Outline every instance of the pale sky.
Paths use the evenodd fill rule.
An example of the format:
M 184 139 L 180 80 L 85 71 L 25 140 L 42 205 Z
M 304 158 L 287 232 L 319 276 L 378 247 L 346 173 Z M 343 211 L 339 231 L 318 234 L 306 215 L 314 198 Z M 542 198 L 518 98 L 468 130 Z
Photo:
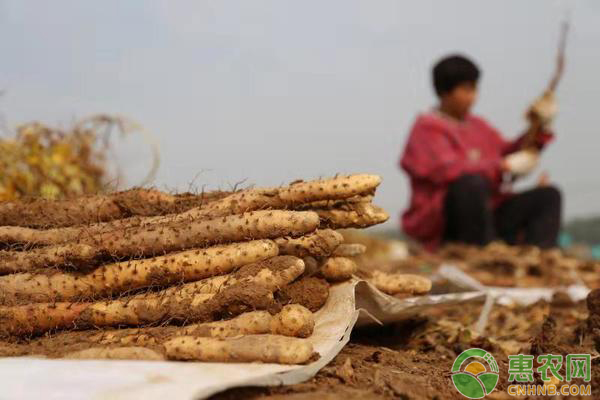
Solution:
M 408 199 L 408 183 L 396 164 L 414 117 L 436 103 L 430 84 L 430 67 L 435 60 L 448 53 L 460 52 L 471 56 L 483 70 L 480 99 L 475 112 L 486 117 L 510 138 L 526 127 L 522 115 L 527 105 L 544 89 L 553 71 L 559 26 L 567 10 L 571 12 L 572 27 L 568 43 L 566 73 L 557 94 L 561 110 L 555 124 L 558 139 L 543 156 L 543 167 L 566 194 L 566 217 L 600 214 L 600 178 L 596 175 L 600 145 L 598 115 L 600 111 L 600 2 L 595 0 L 409 1 L 284 1 L 155 1 L 141 0 L 96 2 L 0 0 L 0 42 L 3 55 L 0 70 L 0 111 L 9 127 L 32 119 L 66 126 L 75 118 L 99 112 L 123 114 L 143 124 L 160 141 L 161 163 L 155 186 L 185 190 L 196 176 L 195 185 L 218 189 L 242 180 L 263 186 L 338 173 L 367 172 L 380 174 L 385 179 L 375 200 L 393 215 L 387 226 L 393 228 Z M 148 168 L 150 154 L 139 137 L 118 141 L 120 159 L 130 185 L 138 183 Z

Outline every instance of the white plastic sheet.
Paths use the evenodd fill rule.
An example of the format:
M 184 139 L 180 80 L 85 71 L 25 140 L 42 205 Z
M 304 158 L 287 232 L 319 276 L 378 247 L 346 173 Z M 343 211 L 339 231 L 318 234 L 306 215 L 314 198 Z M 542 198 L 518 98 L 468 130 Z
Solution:
M 352 330 L 358 319 L 361 324 L 394 322 L 422 312 L 427 307 L 482 299 L 483 295 L 479 292 L 425 296 L 400 300 L 382 293 L 365 281 L 355 280 L 332 286 L 327 304 L 316 314 L 315 331 L 309 339 L 320 356 L 319 360 L 304 366 L 293 366 L 273 364 L 245 364 L 201 363 L 97 360 L 54 360 L 27 358 L 0 358 L 0 399 L 44 400 L 92 399 L 96 400 L 115 399 L 195 399 L 204 398 L 229 388 L 241 386 L 266 386 L 298 383 L 309 379 L 337 355 L 348 341 Z
M 486 286 L 453 265 L 442 265 L 438 270 L 437 274 L 451 282 L 466 289 L 471 290 L 484 292 L 489 296 L 493 297 L 495 302 L 499 304 L 507 305 L 515 303 L 521 305 L 527 305 L 532 304 L 540 300 L 550 301 L 555 293 L 559 291 L 567 293 L 572 300 L 576 302 L 585 299 L 590 290 L 589 288 L 582 284 L 575 284 L 567 286 L 550 288 L 546 287 L 535 287 L 519 288 Z
M 465 289 L 477 291 L 485 295 L 486 300 L 475 327 L 475 329 L 479 334 L 483 335 L 487 325 L 488 319 L 494 304 L 507 305 L 513 305 L 515 304 L 525 306 L 535 303 L 540 300 L 551 301 L 555 293 L 559 291 L 564 292 L 575 302 L 585 299 L 590 291 L 590 289 L 582 283 L 573 284 L 568 286 L 551 288 L 545 287 L 539 287 L 519 288 L 486 286 L 453 265 L 442 265 L 438 270 L 435 278 L 445 279 L 454 284 Z

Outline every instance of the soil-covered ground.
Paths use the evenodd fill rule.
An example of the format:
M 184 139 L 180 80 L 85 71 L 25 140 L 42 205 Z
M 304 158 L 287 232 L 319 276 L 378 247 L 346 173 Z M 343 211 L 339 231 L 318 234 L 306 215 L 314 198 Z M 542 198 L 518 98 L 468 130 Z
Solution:
M 474 304 L 439 308 L 419 317 L 398 324 L 382 327 L 372 327 L 354 331 L 350 342 L 334 360 L 309 381 L 295 385 L 267 388 L 237 388 L 215 395 L 212 399 L 321 399 L 464 399 L 453 386 L 450 372 L 451 366 L 456 356 L 468 348 L 477 347 L 487 350 L 495 357 L 500 369 L 500 379 L 495 391 L 486 398 L 501 399 L 514 398 L 507 394 L 508 380 L 508 355 L 521 353 L 537 355 L 546 354 L 592 353 L 592 398 L 600 398 L 600 359 L 593 356 L 597 354 L 594 344 L 594 335 L 598 341 L 597 320 L 589 318 L 586 302 L 572 303 L 566 295 L 557 295 L 551 303 L 541 301 L 533 305 L 511 307 L 495 305 L 490 315 L 484 334 L 480 336 L 473 328 L 480 315 L 482 304 Z M 596 301 L 592 299 L 592 310 Z

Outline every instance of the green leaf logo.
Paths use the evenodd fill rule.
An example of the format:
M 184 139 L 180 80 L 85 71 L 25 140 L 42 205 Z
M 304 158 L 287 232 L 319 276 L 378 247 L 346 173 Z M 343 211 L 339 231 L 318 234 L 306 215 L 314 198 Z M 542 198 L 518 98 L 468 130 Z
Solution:
M 464 351 L 456 358 L 452 367 L 452 380 L 455 387 L 461 394 L 470 399 L 480 399 L 492 392 L 497 384 L 499 377 L 499 371 L 497 363 L 491 354 L 484 350 L 476 348 L 472 348 Z M 483 363 L 478 360 L 470 360 L 477 357 L 485 362 Z M 487 369 L 484 364 L 488 365 Z

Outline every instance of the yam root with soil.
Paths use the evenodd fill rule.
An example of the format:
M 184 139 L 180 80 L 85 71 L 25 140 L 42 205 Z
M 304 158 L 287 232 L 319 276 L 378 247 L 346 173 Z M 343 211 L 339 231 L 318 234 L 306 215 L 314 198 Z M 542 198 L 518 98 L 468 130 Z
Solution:
M 381 178 L 375 175 L 359 174 L 361 175 L 338 176 L 328 179 L 308 181 L 296 181 L 287 186 L 276 188 L 242 190 L 231 195 L 219 202 L 213 203 L 206 209 L 216 213 L 226 213 L 233 214 L 266 208 L 277 209 L 293 209 L 307 203 L 329 200 L 337 200 L 372 194 L 380 184 Z M 181 218 L 194 218 L 196 210 L 190 210 Z
M 374 175 L 351 175 L 307 182 L 299 181 L 286 187 L 267 189 L 252 189 L 242 190 L 209 202 L 205 206 L 193 208 L 185 212 L 162 216 L 146 217 L 135 217 L 79 227 L 71 227 L 59 229 L 53 229 L 49 231 L 10 227 L 0 227 L 0 243 L 16 243 L 46 245 L 63 243 L 68 241 L 75 240 L 83 235 L 92 236 L 117 230 L 144 227 L 213 218 L 266 209 L 279 209 L 312 208 L 306 206 L 312 201 L 332 201 L 346 198 L 351 199 L 364 194 L 373 193 L 381 181 L 379 177 Z M 371 216 L 362 221 L 362 226 L 368 226 L 377 223 L 383 217 L 380 209 L 378 219 Z M 365 212 L 369 212 L 368 204 L 360 203 L 367 207 Z M 341 227 L 332 222 L 330 227 Z
M 243 283 L 254 284 L 262 286 L 273 292 L 289 284 L 301 275 L 304 271 L 304 263 L 301 259 L 291 256 L 278 256 L 259 262 L 246 265 L 242 267 L 234 273 L 227 275 L 219 276 L 168 288 L 160 292 L 160 296 L 173 296 L 182 297 L 191 296 L 199 294 L 215 294 L 225 290 L 231 286 Z
M 304 211 L 263 210 L 217 218 L 193 221 L 183 224 L 158 225 L 150 228 L 134 228 L 130 230 L 114 231 L 90 237 L 83 237 L 75 243 L 44 247 L 25 252 L 17 251 L 5 251 L 0 254 L 0 274 L 19 272 L 30 272 L 34 269 L 52 267 L 62 267 L 78 270 L 89 270 L 104 258 L 137 257 L 149 257 L 170 252 L 219 244 L 243 241 L 251 239 L 268 239 L 289 236 L 298 236 L 315 231 L 320 223 L 316 213 Z
M 232 362 L 257 362 L 287 364 L 304 364 L 316 357 L 312 345 L 304 339 L 266 334 L 268 335 L 247 335 L 239 337 L 222 339 L 188 336 L 182 336 L 174 338 L 164 343 L 165 353 L 169 359 L 191 361 Z
M 122 347 L 112 348 L 95 347 L 87 349 L 81 350 L 65 354 L 63 358 L 88 360 L 93 359 L 105 359 L 128 360 L 162 361 L 166 359 L 161 353 L 144 347 Z
M 149 287 L 158 287 L 189 282 L 228 273 L 242 266 L 270 258 L 278 255 L 278 249 L 275 243 L 269 240 L 256 240 L 251 241 L 191 250 L 140 260 L 133 260 L 103 265 L 88 273 L 63 272 L 58 270 L 38 271 L 34 273 L 18 273 L 0 276 L 0 304 L 8 304 L 25 302 L 82 301 L 110 297 L 138 289 Z
M 161 295 L 161 293 L 147 293 L 120 299 L 101 302 L 83 303 L 60 302 L 56 303 L 34 303 L 26 305 L 0 307 L 0 336 L 38 334 L 58 329 L 88 329 L 92 327 L 127 326 L 145 325 L 169 322 L 206 322 L 215 320 L 222 316 L 234 316 L 246 311 L 257 309 L 273 309 L 277 307 L 271 291 L 261 285 L 242 283 L 231 286 L 217 294 L 171 295 Z
M 34 207 L 8 210 L 13 219 L 0 226 L 0 243 L 5 247 L 0 256 L 0 356 L 35 355 L 54 358 L 97 359 L 192 360 L 244 362 L 308 363 L 317 357 L 307 339 L 316 327 L 313 312 L 320 310 L 328 299 L 330 284 L 350 279 L 358 266 L 349 258 L 365 251 L 360 245 L 344 243 L 343 236 L 333 229 L 350 226 L 370 226 L 387 220 L 387 214 L 370 203 L 381 178 L 365 174 L 295 182 L 283 187 L 247 189 L 242 191 L 175 195 L 144 189 L 56 202 L 26 203 Z M 52 212 L 58 208 L 55 220 L 33 224 L 18 215 L 40 213 L 40 209 Z M 114 206 L 109 211 L 90 219 L 89 211 L 102 199 Z M 60 214 L 83 203 L 87 206 L 67 220 Z
M 89 236 L 121 229 L 139 226 L 144 224 L 149 226 L 152 221 L 174 222 L 172 217 L 159 217 L 163 214 L 172 215 L 181 213 L 193 208 L 202 208 L 211 202 L 220 200 L 232 193 L 216 191 L 214 192 L 204 192 L 197 194 L 186 193 L 173 195 L 173 200 L 167 202 L 168 206 L 141 214 L 139 212 L 134 216 L 102 222 L 81 223 L 59 227 L 33 228 L 17 224 L 13 226 L 8 225 L 4 226 L 0 225 L 0 244 L 7 246 L 39 246 L 64 243 L 75 240 L 82 236 Z M 154 217 L 145 217 L 141 215 L 157 215 Z M 161 195 L 166 197 L 171 195 L 163 193 Z
M 148 216 L 163 214 L 174 208 L 177 202 L 175 196 L 152 189 L 133 189 L 110 194 L 82 196 L 72 199 L 54 200 L 40 199 L 32 200 L 25 199 L 0 203 L 0 224 L 5 226 L 44 227 L 59 227 L 86 224 L 124 218 L 135 215 Z
M 280 312 L 273 314 L 267 311 L 249 311 L 227 320 L 193 324 L 182 326 L 165 326 L 100 330 L 68 331 L 26 340 L 17 340 L 7 341 L 0 345 L 0 356 L 18 356 L 34 354 L 40 356 L 55 358 L 69 357 L 82 351 L 86 357 L 106 358 L 112 355 L 103 356 L 102 352 L 110 349 L 140 347 L 161 352 L 162 343 L 174 337 L 181 336 L 206 337 L 219 338 L 237 337 L 243 335 L 270 334 L 304 338 L 312 334 L 314 327 L 314 316 L 308 309 L 296 304 L 291 304 L 282 307 Z M 90 348 L 94 348 L 95 352 L 85 352 Z M 126 354 L 125 350 L 117 354 Z

